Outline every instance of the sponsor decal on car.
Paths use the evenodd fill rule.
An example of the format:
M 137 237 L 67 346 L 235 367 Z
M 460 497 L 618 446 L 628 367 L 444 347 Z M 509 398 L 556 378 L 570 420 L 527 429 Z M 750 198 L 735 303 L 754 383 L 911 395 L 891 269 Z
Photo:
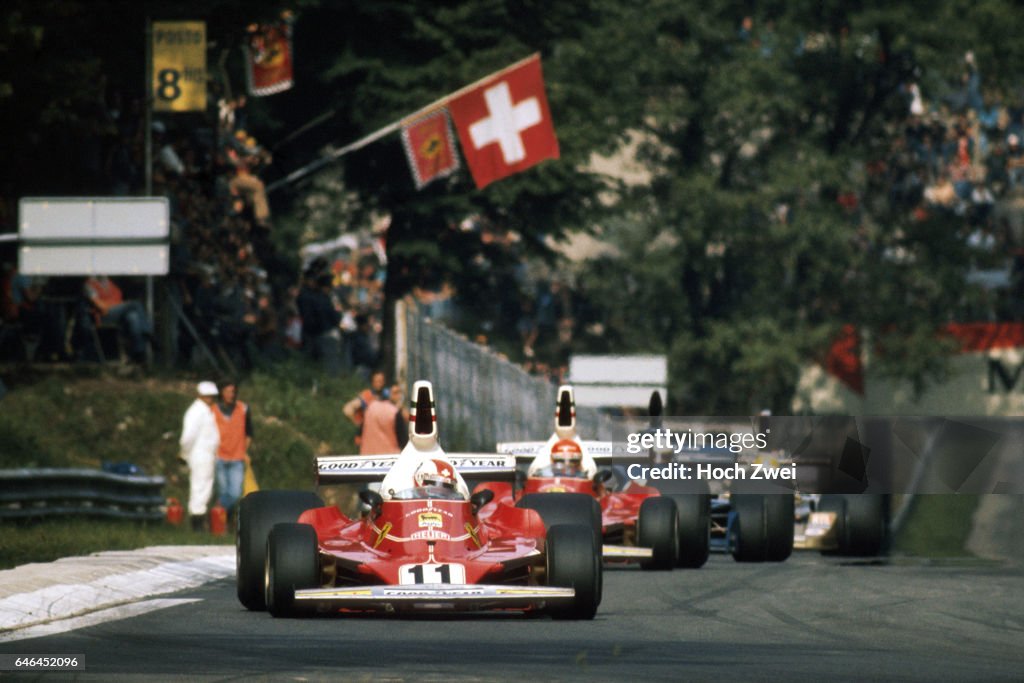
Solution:
M 446 532 L 434 529 L 429 529 L 422 531 L 414 532 L 408 537 L 413 540 L 450 540 L 450 535 Z
M 440 513 L 436 512 L 423 512 L 418 514 L 418 525 L 421 528 L 436 529 L 443 527 L 443 519 Z

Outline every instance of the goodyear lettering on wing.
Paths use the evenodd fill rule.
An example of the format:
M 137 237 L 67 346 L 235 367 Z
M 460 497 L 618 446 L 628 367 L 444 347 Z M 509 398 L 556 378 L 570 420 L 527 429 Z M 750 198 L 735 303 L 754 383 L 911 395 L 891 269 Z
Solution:
M 480 588 L 449 588 L 427 589 L 408 589 L 388 588 L 381 591 L 381 595 L 385 597 L 426 597 L 430 598 L 449 597 L 468 597 L 485 595 L 485 591 Z

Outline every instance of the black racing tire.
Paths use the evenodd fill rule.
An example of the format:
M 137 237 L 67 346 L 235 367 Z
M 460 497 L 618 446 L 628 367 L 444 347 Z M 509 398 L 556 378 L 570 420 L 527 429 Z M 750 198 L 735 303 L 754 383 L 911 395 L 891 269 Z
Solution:
M 652 549 L 653 555 L 651 560 L 643 560 L 640 564 L 641 568 L 647 570 L 671 570 L 677 563 L 679 538 L 677 509 L 674 500 L 668 497 L 650 497 L 643 501 L 640 507 L 637 523 L 637 546 Z
M 603 529 L 601 508 L 596 499 L 586 494 L 564 492 L 566 493 L 534 493 L 524 495 L 516 504 L 518 508 L 532 509 L 539 513 L 547 531 L 555 526 L 566 524 L 588 526 L 591 530 L 600 563 L 603 549 Z M 603 573 L 598 573 L 598 600 L 600 601 L 602 590 Z
M 265 562 L 267 539 L 274 525 L 283 522 L 295 522 L 304 510 L 323 506 L 323 502 L 317 494 L 308 491 L 268 490 L 251 493 L 243 498 L 239 506 L 236 534 L 236 582 L 238 599 L 247 609 L 256 611 L 266 609 L 264 584 Z
M 708 561 L 710 550 L 710 518 L 711 498 L 710 494 L 673 494 L 669 496 L 676 504 L 678 523 L 678 556 L 676 566 L 682 568 L 700 568 Z
M 730 498 L 735 516 L 732 525 L 730 543 L 734 559 L 739 562 L 782 562 L 792 554 L 794 530 L 794 497 L 790 494 L 735 494 Z
M 577 524 L 588 526 L 593 530 L 595 545 L 600 551 L 603 543 L 602 518 L 600 506 L 594 497 L 580 493 L 531 493 L 523 496 L 517 503 L 517 507 L 535 510 L 540 514 L 546 529 L 550 530 L 553 526 L 567 524 Z
M 546 580 L 548 586 L 574 588 L 576 595 L 572 602 L 564 605 L 550 606 L 547 611 L 555 619 L 593 619 L 602 598 L 602 565 L 600 548 L 594 546 L 593 535 L 587 526 L 579 524 L 559 524 L 550 527 L 547 532 L 546 544 Z
M 295 590 L 306 588 L 318 588 L 320 584 L 319 552 L 316 531 L 311 525 L 294 523 L 278 523 L 272 529 L 267 540 L 264 584 L 266 607 L 273 617 L 290 617 L 299 616 L 305 611 L 296 605 Z
M 836 514 L 835 528 L 838 546 L 835 550 L 823 551 L 823 554 L 832 554 L 848 556 L 878 556 L 884 552 L 888 534 L 888 500 L 883 494 L 822 494 L 817 509 L 822 512 L 832 512 Z

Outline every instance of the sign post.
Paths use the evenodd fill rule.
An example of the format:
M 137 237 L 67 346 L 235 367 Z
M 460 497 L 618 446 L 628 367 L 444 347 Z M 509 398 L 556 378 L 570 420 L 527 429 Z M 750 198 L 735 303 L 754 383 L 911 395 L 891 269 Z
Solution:
M 152 112 L 176 112 L 205 111 L 207 103 L 206 27 L 203 21 L 153 21 L 147 16 L 146 25 L 146 90 L 145 125 L 146 154 L 145 165 L 145 195 L 152 196 Z M 158 326 L 162 333 L 160 348 L 163 349 L 163 362 L 170 363 L 176 323 L 176 313 L 169 304 L 171 295 L 168 284 L 160 288 L 162 324 Z M 154 285 L 152 276 L 146 276 L 146 306 L 150 316 L 154 319 Z

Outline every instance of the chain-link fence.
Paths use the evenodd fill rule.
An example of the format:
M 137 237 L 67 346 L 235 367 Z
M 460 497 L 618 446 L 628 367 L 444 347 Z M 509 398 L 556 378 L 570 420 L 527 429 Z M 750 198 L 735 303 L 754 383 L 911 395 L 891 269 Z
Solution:
M 396 311 L 399 338 L 396 348 L 399 377 L 410 386 L 415 380 L 426 379 L 433 383 L 440 434 L 443 446 L 449 449 L 491 451 L 499 440 L 544 440 L 553 432 L 557 386 L 530 374 L 487 348 L 474 343 L 420 313 L 414 304 L 400 302 Z M 611 419 L 592 408 L 577 408 L 577 427 L 581 437 L 591 439 L 611 439 Z

